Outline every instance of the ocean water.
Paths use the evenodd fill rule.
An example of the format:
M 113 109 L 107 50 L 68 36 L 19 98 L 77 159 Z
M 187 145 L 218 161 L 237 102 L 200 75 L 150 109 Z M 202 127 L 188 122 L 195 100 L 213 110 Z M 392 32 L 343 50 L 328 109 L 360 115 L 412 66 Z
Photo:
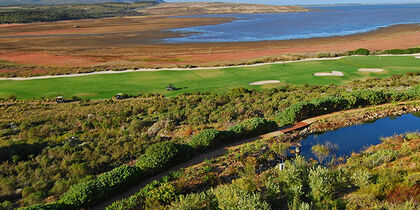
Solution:
M 165 39 L 160 41 L 170 43 L 197 42 L 232 42 L 255 41 L 282 40 L 298 39 L 318 37 L 322 37 L 341 36 L 371 31 L 383 27 L 401 24 L 415 24 L 420 23 L 420 4 L 395 4 L 391 5 L 364 5 L 342 6 L 307 7 L 307 8 L 323 10 L 322 11 L 291 13 L 287 13 L 243 14 L 211 15 L 187 16 L 183 17 L 234 17 L 238 19 L 232 22 L 222 24 L 173 29 L 169 31 L 182 32 L 182 37 Z

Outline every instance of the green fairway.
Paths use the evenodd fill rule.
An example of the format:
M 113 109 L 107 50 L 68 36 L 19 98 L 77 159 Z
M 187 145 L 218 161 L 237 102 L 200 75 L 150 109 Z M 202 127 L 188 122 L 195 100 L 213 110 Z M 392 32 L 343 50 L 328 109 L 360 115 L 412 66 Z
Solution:
M 286 84 L 311 84 L 318 85 L 334 83 L 338 84 L 352 80 L 373 77 L 383 77 L 408 72 L 420 72 L 420 60 L 412 56 L 356 56 L 335 60 L 313 61 L 306 61 L 284 64 L 274 64 L 250 67 L 235 67 L 224 69 L 211 70 L 177 71 L 137 72 L 114 74 L 93 75 L 76 77 L 14 81 L 8 80 L 0 81 L 0 97 L 4 98 L 10 95 L 15 95 L 19 98 L 27 99 L 43 97 L 51 98 L 60 95 L 67 97 L 75 95 L 84 98 L 101 99 L 110 98 L 119 92 L 136 95 L 142 93 L 159 93 L 167 95 L 173 95 L 185 92 L 218 92 L 227 91 L 235 87 L 258 88 L 265 88 L 278 86 Z M 345 74 L 341 77 L 316 77 L 312 75 L 318 72 L 330 72 L 339 70 Z M 269 84 L 261 86 L 250 86 L 249 83 L 264 80 L 280 80 L 279 84 Z M 358 68 L 380 68 L 386 70 L 379 73 L 358 72 Z M 164 88 L 171 83 L 181 90 L 168 92 Z

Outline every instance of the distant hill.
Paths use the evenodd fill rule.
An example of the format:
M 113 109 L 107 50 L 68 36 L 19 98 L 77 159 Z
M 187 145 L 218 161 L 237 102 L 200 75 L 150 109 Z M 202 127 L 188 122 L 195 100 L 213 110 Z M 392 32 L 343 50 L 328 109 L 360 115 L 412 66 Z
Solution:
M 162 0 L 0 0 L 0 6 L 21 5 L 49 5 L 70 4 L 87 4 L 106 3 L 111 2 L 124 3 L 128 3 L 146 1 L 152 1 L 160 3 L 161 3 L 165 2 Z

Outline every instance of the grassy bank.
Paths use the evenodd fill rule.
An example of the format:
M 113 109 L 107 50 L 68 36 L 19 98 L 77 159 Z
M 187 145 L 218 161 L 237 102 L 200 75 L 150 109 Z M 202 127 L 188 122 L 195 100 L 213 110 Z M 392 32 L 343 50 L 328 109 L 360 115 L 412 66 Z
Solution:
M 317 85 L 332 84 L 340 84 L 348 81 L 373 77 L 385 77 L 396 74 L 420 71 L 420 60 L 412 56 L 374 56 L 358 57 L 348 57 L 336 60 L 314 61 L 308 61 L 284 64 L 276 64 L 260 66 L 211 70 L 180 71 L 139 72 L 104 75 L 94 75 L 78 77 L 45 79 L 21 81 L 0 81 L 0 97 L 7 97 L 15 94 L 18 98 L 25 99 L 47 97 L 51 98 L 61 94 L 66 97 L 77 96 L 84 98 L 100 99 L 109 98 L 120 92 L 134 95 L 148 93 L 158 93 L 170 96 L 182 93 L 207 92 L 224 92 L 236 87 L 241 87 L 261 89 L 292 84 L 300 85 L 305 84 Z M 312 74 L 319 72 L 330 72 L 339 70 L 345 74 L 341 77 L 316 77 Z M 279 80 L 281 83 L 258 86 L 250 86 L 249 83 L 263 80 Z M 376 73 L 358 72 L 358 68 L 382 68 L 384 72 Z M 170 82 L 181 90 L 167 92 L 165 88 Z

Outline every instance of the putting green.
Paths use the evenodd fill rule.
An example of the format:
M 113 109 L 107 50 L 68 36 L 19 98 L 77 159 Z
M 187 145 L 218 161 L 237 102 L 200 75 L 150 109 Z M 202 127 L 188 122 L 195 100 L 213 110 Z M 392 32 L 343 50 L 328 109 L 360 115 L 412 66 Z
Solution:
M 4 98 L 10 95 L 15 95 L 19 98 L 29 99 L 33 98 L 62 96 L 69 97 L 76 95 L 82 98 L 102 99 L 111 97 L 118 93 L 124 93 L 136 95 L 140 93 L 160 93 L 168 96 L 186 92 L 222 92 L 237 87 L 255 88 L 259 89 L 280 86 L 286 84 L 307 84 L 320 85 L 333 83 L 338 84 L 352 80 L 373 77 L 383 77 L 408 72 L 420 72 L 420 60 L 412 56 L 355 56 L 334 60 L 312 61 L 306 61 L 284 64 L 274 64 L 248 67 L 206 70 L 180 71 L 137 72 L 114 74 L 103 74 L 75 77 L 15 81 L 9 80 L 0 81 L 0 97 Z M 314 73 L 337 71 L 343 72 L 344 76 L 339 77 L 331 76 L 319 77 L 313 76 Z M 249 83 L 265 80 L 277 80 L 281 83 L 258 86 L 251 86 Z M 359 68 L 378 68 L 385 70 L 379 73 L 359 72 Z M 181 90 L 166 92 L 165 87 L 171 83 Z

